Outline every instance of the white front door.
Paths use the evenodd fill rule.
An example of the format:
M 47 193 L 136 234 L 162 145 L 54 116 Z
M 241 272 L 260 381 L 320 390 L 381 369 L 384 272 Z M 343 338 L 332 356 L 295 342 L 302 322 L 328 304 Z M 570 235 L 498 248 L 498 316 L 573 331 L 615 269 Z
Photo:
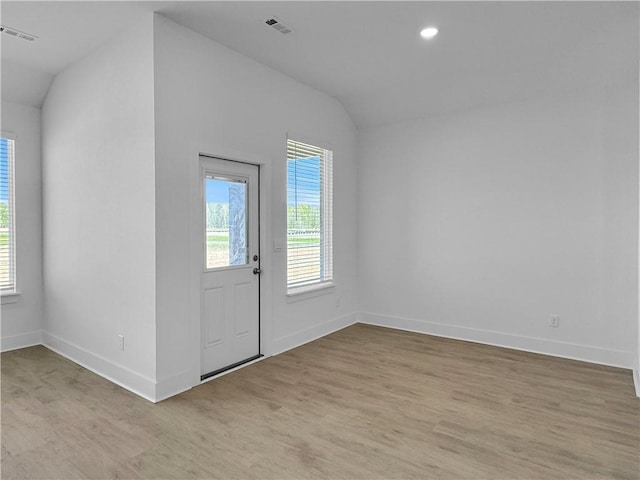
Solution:
M 260 356 L 260 328 L 259 309 L 260 287 L 259 214 L 259 167 L 255 165 L 201 156 L 200 162 L 203 214 L 201 229 L 203 243 L 202 254 L 201 293 L 201 380 Z

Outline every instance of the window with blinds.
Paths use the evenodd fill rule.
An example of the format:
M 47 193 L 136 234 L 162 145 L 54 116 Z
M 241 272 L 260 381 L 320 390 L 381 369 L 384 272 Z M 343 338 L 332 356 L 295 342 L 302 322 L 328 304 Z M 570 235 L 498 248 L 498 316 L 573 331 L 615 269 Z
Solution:
M 0 140 L 0 293 L 10 293 L 15 292 L 15 220 L 14 189 L 14 140 L 2 137 Z
M 300 287 L 331 282 L 333 278 L 333 228 L 332 151 L 288 139 L 287 144 L 287 285 L 290 294 Z

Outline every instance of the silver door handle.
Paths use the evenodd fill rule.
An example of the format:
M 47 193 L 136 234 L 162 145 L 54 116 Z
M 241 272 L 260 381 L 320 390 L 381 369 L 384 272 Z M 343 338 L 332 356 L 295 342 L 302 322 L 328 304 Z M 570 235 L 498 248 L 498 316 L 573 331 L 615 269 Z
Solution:
M 254 268 L 253 270 L 253 274 L 258 275 L 262 273 L 262 270 L 259 268 Z

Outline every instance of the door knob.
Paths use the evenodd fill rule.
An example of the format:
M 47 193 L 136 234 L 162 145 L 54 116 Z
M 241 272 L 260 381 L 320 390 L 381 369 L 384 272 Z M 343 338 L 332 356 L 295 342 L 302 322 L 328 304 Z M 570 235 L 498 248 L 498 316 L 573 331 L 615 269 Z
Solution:
M 259 268 L 254 268 L 253 271 L 253 273 L 257 275 L 261 274 L 262 270 Z

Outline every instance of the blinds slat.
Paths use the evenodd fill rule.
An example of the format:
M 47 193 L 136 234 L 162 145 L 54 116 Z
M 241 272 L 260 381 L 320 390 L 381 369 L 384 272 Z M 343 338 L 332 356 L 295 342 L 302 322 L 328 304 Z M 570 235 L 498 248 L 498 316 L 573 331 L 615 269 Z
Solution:
M 5 291 L 15 291 L 15 242 L 14 187 L 13 183 L 14 167 L 14 140 L 0 137 L 0 257 L 0 290 Z
M 324 149 L 292 140 L 287 140 L 287 217 L 288 287 L 332 280 L 333 267 L 332 246 L 332 152 Z

